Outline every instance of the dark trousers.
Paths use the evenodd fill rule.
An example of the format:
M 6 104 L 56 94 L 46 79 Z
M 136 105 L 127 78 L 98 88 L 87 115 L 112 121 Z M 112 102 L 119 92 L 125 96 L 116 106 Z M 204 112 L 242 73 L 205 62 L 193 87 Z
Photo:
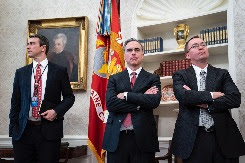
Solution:
M 189 158 L 185 159 L 183 159 L 183 163 L 239 163 L 239 158 L 229 159 L 231 158 L 225 158 L 222 154 L 217 142 L 215 134 L 215 130 L 212 132 L 206 132 L 204 129 L 204 128 L 199 127 L 197 134 L 196 140 L 194 145 L 193 150 Z
M 135 136 L 134 134 L 130 134 L 122 133 L 121 131 L 120 135 L 118 147 L 115 152 L 107 152 L 107 163 L 154 163 L 155 156 L 155 152 L 141 152 L 136 143 Z
M 59 152 L 61 143 L 61 139 L 55 140 L 47 140 L 42 137 L 41 130 L 41 126 L 27 124 L 27 125 L 23 134 L 19 140 L 12 140 L 14 152 L 14 157 L 15 163 L 58 163 L 59 161 Z

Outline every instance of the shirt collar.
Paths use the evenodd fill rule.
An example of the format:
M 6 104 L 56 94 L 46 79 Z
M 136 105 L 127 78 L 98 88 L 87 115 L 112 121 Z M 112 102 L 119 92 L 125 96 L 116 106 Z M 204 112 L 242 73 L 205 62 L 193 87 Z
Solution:
M 47 66 L 48 62 L 47 58 L 45 59 L 44 60 L 40 62 L 41 66 L 42 68 L 43 66 L 43 68 Z M 38 64 L 38 62 L 34 60 L 33 61 L 33 69 L 34 67 L 35 69 Z
M 206 65 L 204 69 L 202 69 L 199 67 L 193 64 L 192 65 L 195 71 L 196 75 L 199 75 L 202 70 L 206 72 L 207 74 L 207 70 L 208 64 Z
M 138 68 L 136 71 L 132 71 L 128 66 L 127 69 L 130 76 L 132 72 L 136 72 L 137 74 L 137 75 L 141 72 L 142 68 L 143 67 Z

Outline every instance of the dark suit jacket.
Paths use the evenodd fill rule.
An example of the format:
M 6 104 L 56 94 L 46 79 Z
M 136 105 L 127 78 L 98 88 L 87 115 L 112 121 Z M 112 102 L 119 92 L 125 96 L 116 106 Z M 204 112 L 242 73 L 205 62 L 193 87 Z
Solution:
M 206 91 L 198 91 L 197 81 L 195 72 L 192 66 L 188 69 L 179 71 L 174 73 L 173 78 L 173 86 L 175 95 L 178 100 L 180 105 L 178 117 L 176 123 L 172 142 L 171 149 L 174 155 L 183 159 L 185 159 L 189 157 L 192 151 L 196 137 L 199 121 L 199 117 L 200 109 L 195 105 L 200 104 L 208 104 L 208 110 L 214 120 L 215 133 L 217 138 L 217 141 L 223 155 L 228 158 L 235 158 L 241 155 L 245 155 L 245 145 L 241 135 L 237 126 L 230 113 L 229 109 L 236 108 L 240 106 L 241 100 L 241 95 L 238 89 L 234 83 L 232 79 L 227 70 L 216 68 L 209 65 L 207 69 L 206 86 Z M 217 99 L 213 100 L 211 96 L 210 92 L 223 92 L 225 95 Z M 186 85 L 192 89 L 190 90 L 185 90 L 182 85 Z
M 45 100 L 51 103 L 56 107 L 53 108 L 57 114 L 57 119 L 52 122 L 44 119 L 42 119 L 41 131 L 43 136 L 48 140 L 59 139 L 63 137 L 63 117 L 66 112 L 71 108 L 74 102 L 75 98 L 72 91 L 67 73 L 66 68 L 57 65 L 50 62 L 48 62 L 48 71 L 45 91 L 44 100 Z M 31 98 L 31 86 L 32 64 L 19 68 L 16 72 L 14 80 L 12 97 L 11 102 L 11 108 L 9 116 L 10 117 L 9 134 L 10 137 L 13 137 L 14 140 L 18 140 L 21 136 L 26 126 L 29 115 L 30 106 Z M 61 102 L 61 95 L 63 96 L 63 100 Z
M 136 142 L 139 148 L 144 152 L 152 152 L 159 151 L 159 146 L 155 120 L 154 119 L 153 110 L 159 106 L 161 95 L 160 81 L 159 77 L 148 72 L 142 69 L 137 78 L 133 89 L 131 89 L 130 84 L 130 80 L 129 75 L 127 70 L 124 71 L 111 76 L 108 82 L 106 97 L 106 103 L 109 114 L 107 121 L 106 128 L 104 136 L 103 144 L 103 148 L 109 152 L 114 152 L 117 148 L 119 140 L 120 129 L 121 125 L 127 114 L 127 113 L 131 113 L 133 126 L 134 127 Z M 151 86 L 156 86 L 159 90 L 158 94 L 152 95 L 148 95 L 144 94 Z M 121 93 L 124 92 L 128 92 L 127 97 L 127 101 L 117 98 L 117 94 Z

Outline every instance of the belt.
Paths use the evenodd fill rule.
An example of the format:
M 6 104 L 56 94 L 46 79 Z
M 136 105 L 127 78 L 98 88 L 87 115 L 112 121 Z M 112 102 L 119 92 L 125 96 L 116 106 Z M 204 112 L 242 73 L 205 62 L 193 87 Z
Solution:
M 28 120 L 27 124 L 38 126 L 41 125 L 41 121 L 34 121 Z
M 212 126 L 209 128 L 207 128 L 203 126 L 199 126 L 199 130 L 200 128 L 201 130 L 206 132 L 211 133 L 215 131 L 215 127 L 213 126 Z
M 135 135 L 134 130 L 124 130 L 120 131 L 120 133 L 128 135 Z

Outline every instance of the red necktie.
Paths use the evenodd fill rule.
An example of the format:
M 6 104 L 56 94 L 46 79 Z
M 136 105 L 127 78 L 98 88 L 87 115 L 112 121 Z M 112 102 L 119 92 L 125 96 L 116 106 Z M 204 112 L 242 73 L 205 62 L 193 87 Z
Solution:
M 131 115 L 129 112 L 123 122 L 123 124 L 125 127 L 126 128 L 127 128 L 132 124 Z M 132 72 L 131 75 L 133 75 L 131 79 L 131 87 L 132 89 L 135 83 L 136 79 L 137 72 L 136 74 L 136 72 Z
M 38 101 L 38 105 L 37 107 L 33 107 L 32 110 L 32 116 L 36 119 L 38 119 L 40 116 L 38 112 L 39 112 L 40 104 L 41 104 L 42 92 L 42 82 L 41 75 L 42 77 L 41 72 L 41 67 L 40 69 L 41 64 L 38 64 L 36 70 L 35 80 L 34 85 L 34 93 L 36 97 L 37 95 Z

